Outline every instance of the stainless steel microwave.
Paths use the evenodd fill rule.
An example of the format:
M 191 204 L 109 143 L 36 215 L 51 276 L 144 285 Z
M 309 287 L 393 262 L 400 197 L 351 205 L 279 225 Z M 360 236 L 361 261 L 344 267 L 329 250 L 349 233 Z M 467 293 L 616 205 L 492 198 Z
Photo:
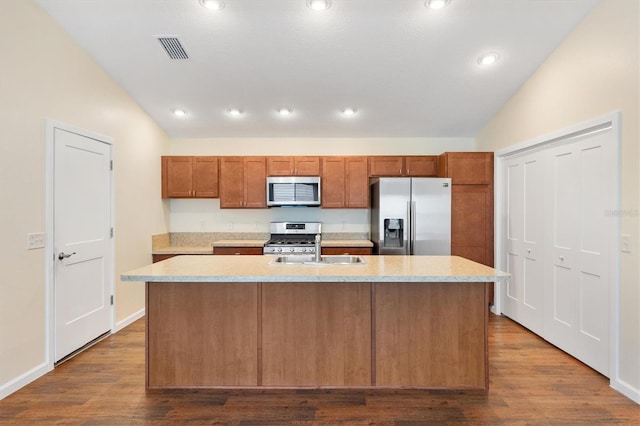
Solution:
M 270 175 L 266 182 L 266 190 L 267 206 L 272 207 L 303 206 L 320 206 L 321 202 L 321 190 L 320 177 L 314 176 L 309 177 L 297 176 L 275 177 Z

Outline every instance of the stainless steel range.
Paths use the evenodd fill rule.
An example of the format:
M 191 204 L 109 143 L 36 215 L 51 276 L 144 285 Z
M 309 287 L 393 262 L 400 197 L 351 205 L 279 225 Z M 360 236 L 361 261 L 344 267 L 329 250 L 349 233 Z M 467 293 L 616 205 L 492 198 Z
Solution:
M 271 254 L 304 255 L 315 254 L 315 239 L 316 235 L 321 234 L 321 223 L 317 222 L 271 222 L 270 227 L 270 239 L 265 245 L 263 249 L 263 255 Z

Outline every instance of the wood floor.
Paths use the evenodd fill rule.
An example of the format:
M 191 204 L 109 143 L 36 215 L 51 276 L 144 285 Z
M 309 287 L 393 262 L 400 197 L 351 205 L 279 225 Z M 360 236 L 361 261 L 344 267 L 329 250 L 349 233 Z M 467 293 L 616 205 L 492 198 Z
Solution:
M 338 391 L 316 390 L 294 391 L 144 391 L 144 321 L 140 320 L 63 364 L 42 378 L 0 401 L 0 424 L 86 424 L 90 425 L 191 424 L 283 425 L 290 424 L 390 424 L 405 425 L 440 424 L 640 424 L 640 407 L 609 387 L 607 379 L 506 318 L 490 315 L 490 389 L 489 394 L 428 391 Z

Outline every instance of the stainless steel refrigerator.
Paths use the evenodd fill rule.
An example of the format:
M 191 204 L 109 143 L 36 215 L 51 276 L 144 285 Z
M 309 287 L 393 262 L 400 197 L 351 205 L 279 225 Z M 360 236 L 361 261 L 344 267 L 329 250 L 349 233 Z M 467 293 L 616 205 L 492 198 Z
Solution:
M 371 194 L 371 235 L 374 246 L 374 253 L 384 255 L 451 255 L 451 178 L 379 178 L 371 180 L 370 186 Z

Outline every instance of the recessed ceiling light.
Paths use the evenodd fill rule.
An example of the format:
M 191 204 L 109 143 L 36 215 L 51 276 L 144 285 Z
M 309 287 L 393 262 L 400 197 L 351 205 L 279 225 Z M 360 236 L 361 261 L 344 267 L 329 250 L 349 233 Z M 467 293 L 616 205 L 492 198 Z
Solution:
M 177 108 L 173 110 L 173 114 L 177 117 L 184 117 L 189 114 L 188 113 L 186 110 Z
M 341 111 L 342 115 L 346 117 L 351 117 L 357 114 L 357 109 L 353 108 L 343 108 Z
M 242 116 L 244 112 L 240 109 L 236 108 L 231 108 L 227 110 L 228 115 L 232 116 L 233 117 L 238 117 Z
M 307 6 L 313 10 L 317 11 L 321 11 L 329 9 L 331 6 L 331 1 L 329 0 L 308 0 L 307 2 Z
M 480 56 L 478 59 L 478 64 L 484 66 L 486 66 L 491 65 L 495 63 L 500 59 L 500 55 L 498 53 L 494 52 L 490 52 Z
M 283 117 L 287 117 L 291 115 L 293 113 L 292 109 L 288 108 L 281 108 L 277 111 L 279 115 Z
M 200 4 L 204 7 L 211 10 L 219 10 L 223 9 L 225 5 L 223 1 L 221 0 L 200 0 Z
M 425 5 L 425 7 L 432 9 L 439 9 L 443 8 L 449 4 L 451 0 L 426 0 Z

